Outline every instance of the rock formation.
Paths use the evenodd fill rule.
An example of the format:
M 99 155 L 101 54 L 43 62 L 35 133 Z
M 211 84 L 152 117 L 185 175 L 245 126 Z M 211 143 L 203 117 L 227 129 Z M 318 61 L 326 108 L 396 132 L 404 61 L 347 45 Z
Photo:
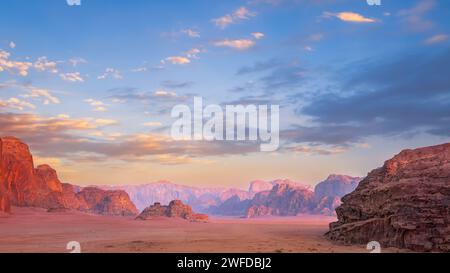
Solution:
M 78 187 L 68 184 L 62 184 L 58 178 L 56 171 L 47 165 L 42 165 L 34 168 L 33 158 L 27 145 L 16 138 L 10 137 L 0 138 L 0 211 L 11 213 L 11 206 L 35 207 L 46 208 L 52 211 L 67 209 L 74 209 L 94 213 L 110 215 L 134 215 L 138 212 L 125 192 L 121 191 L 109 191 L 86 189 L 79 189 Z M 87 197 L 95 190 L 96 196 L 95 202 Z
M 355 190 L 361 178 L 357 177 L 353 177 L 345 175 L 332 174 L 325 180 L 319 183 L 315 186 L 314 193 L 315 201 L 316 205 L 312 212 L 314 214 L 331 215 L 336 215 L 335 210 L 341 203 L 341 198 L 345 195 Z
M 300 213 L 309 213 L 314 204 L 314 193 L 307 187 L 306 187 L 292 183 L 283 183 L 279 182 L 269 191 L 264 191 L 257 194 L 255 196 L 251 202 L 246 214 L 247 217 L 264 216 L 268 215 L 289 216 L 296 215 Z
M 315 197 L 319 200 L 325 197 L 342 197 L 347 194 L 355 190 L 361 178 L 357 177 L 353 177 L 345 175 L 331 174 L 333 175 L 329 175 L 327 179 L 317 184 L 314 189 Z
M 126 216 L 132 216 L 138 214 L 138 210 L 131 201 L 128 195 L 125 191 L 118 190 L 112 191 L 106 191 L 98 188 L 92 187 L 86 187 L 88 188 L 83 188 L 80 192 L 76 194 L 76 198 L 81 202 L 80 206 L 78 209 L 93 213 L 105 215 Z
M 383 247 L 390 247 L 407 248 L 416 251 L 450 251 L 450 144 L 435 146 L 403 151 L 385 163 L 381 168 L 373 170 L 365 179 L 361 181 L 355 191 L 343 197 L 341 206 L 337 208 L 338 221 L 330 225 L 330 230 L 326 235 L 329 239 L 345 243 L 358 243 L 365 244 L 371 241 L 378 241 Z
M 159 203 L 155 203 L 155 204 L 145 209 L 136 219 L 143 220 L 153 219 L 154 218 L 161 217 L 180 218 L 195 222 L 207 222 L 209 219 L 208 215 L 204 214 L 198 214 L 194 213 L 191 207 L 187 205 L 183 204 L 183 202 L 179 200 L 172 200 L 168 206 L 164 206 Z

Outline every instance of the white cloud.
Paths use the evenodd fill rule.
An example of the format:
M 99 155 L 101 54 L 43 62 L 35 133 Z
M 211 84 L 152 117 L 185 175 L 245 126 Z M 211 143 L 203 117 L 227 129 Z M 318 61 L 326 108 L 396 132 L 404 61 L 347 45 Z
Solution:
M 74 67 L 78 66 L 79 64 L 83 64 L 88 62 L 85 59 L 77 57 L 73 58 L 72 57 L 69 61 L 72 65 Z
M 264 38 L 265 34 L 264 36 L 264 33 L 258 32 L 254 32 L 250 34 L 254 37 L 254 38 L 258 40 Z
M 34 87 L 30 86 L 32 87 L 28 87 L 30 90 L 31 91 L 27 94 L 23 95 L 24 98 L 29 98 L 40 99 L 42 100 L 44 105 L 47 105 L 52 103 L 55 104 L 59 104 L 60 102 L 60 100 L 56 97 L 50 94 L 52 93 L 46 89 L 45 89 Z
M 196 48 L 192 48 L 187 51 L 185 53 L 188 58 L 195 58 L 199 57 L 196 55 L 198 54 L 202 51 L 200 49 Z
M 190 60 L 188 58 L 180 56 L 172 56 L 168 57 L 164 60 L 168 61 L 173 64 L 186 64 L 190 63 Z
M 9 47 L 12 49 L 14 49 L 16 46 L 15 42 L 13 41 L 12 40 L 9 44 Z
M 182 31 L 184 33 L 190 37 L 193 38 L 198 38 L 200 37 L 200 33 L 197 31 L 190 29 L 186 29 Z
M 154 93 L 156 97 L 171 97 L 171 98 L 179 96 L 174 92 L 172 92 L 161 90 L 156 90 L 158 91 L 154 91 L 156 92 Z
M 148 70 L 147 67 L 140 67 L 132 69 L 132 72 L 146 72 Z
M 71 73 L 64 73 L 60 74 L 61 79 L 62 79 L 66 81 L 73 82 L 84 82 L 84 80 L 80 74 L 79 72 L 73 72 Z
M 97 79 L 102 80 L 111 77 L 115 79 L 123 79 L 123 77 L 120 71 L 113 68 L 106 68 L 105 73 L 97 77 Z
M 85 102 L 92 106 L 94 111 L 99 112 L 106 112 L 107 110 L 107 108 L 105 104 L 101 101 L 90 98 L 88 99 L 86 99 Z
M 20 100 L 20 99 L 14 97 L 5 101 L 1 99 L 0 100 L 0 108 L 6 108 L 15 109 L 23 111 L 26 108 L 33 109 L 37 108 L 34 105 L 28 102 Z
M 229 25 L 237 23 L 243 20 L 247 20 L 251 17 L 255 16 L 256 14 L 252 12 L 251 12 L 245 7 L 240 7 L 231 14 L 227 14 L 223 16 L 218 18 L 212 19 L 212 22 L 217 26 L 221 28 L 225 28 Z
M 57 64 L 55 61 L 49 61 L 46 56 L 41 56 L 43 57 L 39 57 L 37 61 L 34 64 L 34 68 L 39 71 L 44 72 L 44 71 L 48 71 L 52 73 L 58 73 Z
M 217 41 L 213 43 L 215 46 L 220 47 L 227 47 L 240 50 L 245 50 L 250 48 L 254 46 L 255 44 L 256 43 L 252 40 L 248 39 L 237 39 L 235 40 L 226 39 L 218 41 Z
M 21 76 L 27 76 L 29 70 L 33 65 L 33 64 L 29 62 L 13 61 L 12 61 L 8 58 L 10 57 L 10 53 L 6 51 L 0 50 L 0 72 L 6 71 L 19 73 L 18 74 Z

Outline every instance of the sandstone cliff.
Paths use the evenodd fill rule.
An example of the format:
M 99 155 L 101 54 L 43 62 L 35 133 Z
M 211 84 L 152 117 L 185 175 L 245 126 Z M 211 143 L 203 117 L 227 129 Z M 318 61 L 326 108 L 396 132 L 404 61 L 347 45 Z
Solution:
M 330 225 L 330 231 L 325 235 L 330 239 L 346 243 L 358 243 L 365 244 L 371 241 L 378 241 L 383 246 L 388 246 L 411 249 L 417 251 L 450 251 L 450 144 L 435 146 L 403 151 L 391 159 L 385 162 L 384 166 L 371 172 L 359 185 L 354 192 L 343 197 L 343 204 L 337 208 L 338 221 Z
M 42 165 L 34 168 L 33 158 L 27 145 L 16 138 L 12 137 L 4 137 L 0 139 L 0 211 L 11 213 L 11 206 L 25 206 L 46 208 L 53 211 L 59 209 L 74 209 L 94 213 L 110 215 L 134 215 L 138 212 L 124 191 L 109 191 L 85 189 L 79 189 L 78 187 L 68 184 L 62 184 L 58 178 L 56 171 L 47 165 Z M 94 190 L 96 198 L 92 199 L 88 198 Z

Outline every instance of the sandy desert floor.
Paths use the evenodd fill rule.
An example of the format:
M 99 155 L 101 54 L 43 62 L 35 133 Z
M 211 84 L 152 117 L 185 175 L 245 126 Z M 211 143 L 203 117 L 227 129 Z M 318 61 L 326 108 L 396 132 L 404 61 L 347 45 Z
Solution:
M 165 218 L 152 220 L 142 221 L 124 217 L 110 217 L 84 214 L 79 212 L 70 212 L 48 213 L 44 210 L 31 208 L 13 208 L 13 215 L 0 217 L 0 252 L 69 252 L 66 248 L 68 241 L 78 241 L 81 245 L 81 252 L 198 252 L 204 253 L 217 252 L 281 252 L 286 253 L 309 252 L 368 252 L 363 245 L 353 246 L 347 246 L 335 244 L 325 239 L 322 235 L 328 230 L 328 223 L 334 221 L 334 217 L 314 216 L 278 217 L 252 219 L 231 218 L 212 218 L 209 223 L 193 223 L 178 219 L 169 219 Z M 397 249 L 383 249 L 383 252 L 397 252 Z

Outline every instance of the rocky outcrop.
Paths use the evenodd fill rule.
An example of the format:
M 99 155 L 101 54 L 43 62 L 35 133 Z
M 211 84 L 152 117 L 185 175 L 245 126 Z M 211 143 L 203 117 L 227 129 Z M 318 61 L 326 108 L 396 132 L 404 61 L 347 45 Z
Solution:
M 81 210 L 93 213 L 105 215 L 124 216 L 133 216 L 138 214 L 138 210 L 131 201 L 128 195 L 125 191 L 118 190 L 112 191 L 106 191 L 98 188 L 92 187 L 83 188 L 83 189 L 74 196 L 79 200 L 80 204 L 79 210 Z
M 16 138 L 12 137 L 4 137 L 0 139 L 0 211 L 11 212 L 11 206 L 35 207 L 46 208 L 52 211 L 61 211 L 64 209 L 72 209 L 107 215 L 136 215 L 138 211 L 131 202 L 127 194 L 123 191 L 109 191 L 84 189 L 68 184 L 62 184 L 58 178 L 56 171 L 47 165 L 41 165 L 36 168 L 34 166 L 33 158 L 27 145 Z M 96 194 L 96 202 L 88 198 L 93 190 Z
M 307 187 L 289 182 L 284 183 L 278 182 L 270 191 L 266 191 L 256 194 L 247 210 L 246 216 L 249 217 L 274 215 L 283 216 L 292 216 L 301 213 L 309 213 L 314 205 L 314 193 Z
M 435 146 L 403 151 L 388 161 L 381 168 L 371 171 L 366 178 L 360 182 L 355 191 L 342 198 L 342 205 L 337 208 L 338 221 L 330 225 L 330 230 L 326 235 L 329 239 L 345 243 L 358 243 L 365 244 L 370 241 L 378 241 L 383 247 L 390 247 L 407 248 L 416 251 L 450 251 L 450 144 Z
M 160 217 L 179 218 L 195 222 L 207 222 L 209 219 L 208 215 L 204 214 L 198 214 L 194 213 L 191 207 L 187 205 L 183 204 L 183 202 L 179 200 L 172 200 L 168 206 L 164 206 L 159 203 L 155 203 L 155 204 L 145 209 L 136 219 L 141 220 L 147 220 L 156 218 Z

